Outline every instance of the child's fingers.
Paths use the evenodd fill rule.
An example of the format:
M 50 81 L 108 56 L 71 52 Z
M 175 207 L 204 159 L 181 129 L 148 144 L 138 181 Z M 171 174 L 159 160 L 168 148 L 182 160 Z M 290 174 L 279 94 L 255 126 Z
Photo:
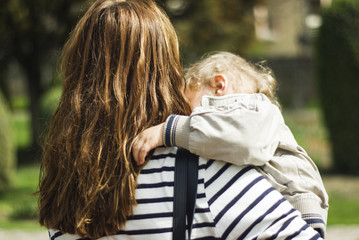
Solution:
M 144 163 L 146 157 L 151 150 L 159 146 L 163 145 L 162 140 L 162 135 L 164 123 L 157 125 L 149 128 L 140 133 L 135 139 L 133 144 L 132 151 L 133 156 L 135 161 L 136 161 L 137 165 L 140 165 Z
M 133 145 L 132 150 L 132 154 L 134 158 L 135 162 L 136 160 L 137 165 L 141 165 L 142 160 L 140 158 L 140 150 L 142 145 L 142 141 L 140 141 L 138 137 L 137 137 L 134 142 Z
M 144 163 L 145 161 L 145 159 L 149 151 L 149 150 L 146 146 L 148 145 L 144 144 L 140 147 L 140 148 L 138 152 L 138 162 L 136 162 L 140 165 Z
M 144 164 L 145 160 L 145 159 L 147 155 L 151 149 L 148 143 L 148 139 L 145 137 L 141 136 L 141 133 L 138 138 L 136 138 L 133 145 L 132 152 L 135 162 L 136 160 L 137 165 L 141 165 Z

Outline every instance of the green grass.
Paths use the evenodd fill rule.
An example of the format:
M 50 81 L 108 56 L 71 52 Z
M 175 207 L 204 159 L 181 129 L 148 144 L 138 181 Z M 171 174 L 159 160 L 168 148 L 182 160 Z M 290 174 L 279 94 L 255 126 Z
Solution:
M 321 170 L 330 170 L 332 159 L 331 161 L 330 143 L 328 138 L 328 134 L 323 122 L 319 108 L 309 108 L 311 109 L 291 110 L 283 109 L 283 115 L 286 123 L 292 132 L 299 145 L 305 149 L 309 155 Z
M 324 184 L 329 195 L 329 206 L 328 221 L 328 225 L 342 224 L 347 225 L 359 225 L 359 218 L 358 214 L 359 210 L 359 192 L 357 191 L 359 184 L 359 177 L 348 176 L 334 175 L 324 175 L 323 180 Z
M 1 228 L 10 229 L 39 229 L 41 228 L 37 221 L 37 196 L 32 195 L 36 190 L 38 182 L 39 169 L 39 165 L 32 165 L 30 166 L 25 166 L 21 167 L 17 170 L 13 185 L 11 189 L 0 195 L 0 224 Z
M 348 225 L 359 225 L 359 199 L 353 199 L 345 197 L 338 195 L 335 193 L 329 193 L 330 201 L 330 206 L 328 216 L 328 225 L 335 225 L 339 224 Z

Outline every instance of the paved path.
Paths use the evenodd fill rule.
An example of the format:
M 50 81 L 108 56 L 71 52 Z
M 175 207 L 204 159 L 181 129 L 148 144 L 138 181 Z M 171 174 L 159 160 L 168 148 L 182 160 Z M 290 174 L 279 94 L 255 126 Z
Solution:
M 359 240 L 359 226 L 329 226 L 327 230 L 327 235 L 326 240 Z
M 328 228 L 326 240 L 359 240 L 359 226 L 331 226 Z M 46 231 L 23 231 L 19 230 L 5 231 L 0 230 L 0 239 L 3 240 L 48 240 L 48 236 Z

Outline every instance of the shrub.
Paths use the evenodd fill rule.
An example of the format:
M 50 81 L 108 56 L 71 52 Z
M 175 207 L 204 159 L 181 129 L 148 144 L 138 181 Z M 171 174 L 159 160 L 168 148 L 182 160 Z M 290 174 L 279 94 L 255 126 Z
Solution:
M 14 143 L 11 137 L 12 136 L 11 131 L 12 131 L 10 117 L 6 102 L 4 98 L 0 92 L 0 193 L 8 189 L 11 185 L 11 181 L 14 174 L 15 164 Z
M 319 33 L 316 48 L 316 62 L 318 82 L 318 89 L 325 119 L 332 145 L 333 165 L 335 172 L 349 174 L 358 174 L 359 170 L 359 108 L 355 105 L 359 103 L 359 95 L 358 91 L 359 87 L 359 0 L 353 1 L 343 1 L 339 2 L 323 12 L 323 23 Z
M 13 212 L 11 213 L 10 218 L 14 220 L 34 220 L 39 218 L 38 213 L 37 209 L 38 209 L 37 201 L 33 199 L 28 199 L 21 201 L 14 204 Z
M 61 85 L 56 85 L 48 90 L 43 96 L 41 99 L 40 110 L 40 114 L 41 120 L 40 118 L 41 130 L 41 142 L 43 141 L 46 136 L 52 117 L 56 110 L 57 106 L 58 106 L 62 91 Z

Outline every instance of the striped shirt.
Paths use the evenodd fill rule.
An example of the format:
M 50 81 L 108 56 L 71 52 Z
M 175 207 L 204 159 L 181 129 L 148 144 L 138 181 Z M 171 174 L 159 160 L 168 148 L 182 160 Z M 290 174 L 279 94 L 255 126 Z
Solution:
M 309 227 L 301 217 L 299 212 L 293 208 L 291 204 L 278 192 L 252 167 L 241 167 L 220 161 L 209 160 L 199 157 L 198 187 L 191 239 L 198 239 L 321 239 L 320 235 L 313 229 Z M 138 205 L 134 207 L 134 215 L 130 217 L 122 229 L 116 235 L 100 238 L 101 240 L 134 239 L 156 240 L 172 238 L 173 197 L 174 175 L 174 166 L 177 148 L 158 148 L 151 159 L 144 168 L 138 178 L 138 184 L 136 195 Z M 51 240 L 66 240 L 85 239 L 74 235 L 66 234 L 50 229 L 49 236 Z

